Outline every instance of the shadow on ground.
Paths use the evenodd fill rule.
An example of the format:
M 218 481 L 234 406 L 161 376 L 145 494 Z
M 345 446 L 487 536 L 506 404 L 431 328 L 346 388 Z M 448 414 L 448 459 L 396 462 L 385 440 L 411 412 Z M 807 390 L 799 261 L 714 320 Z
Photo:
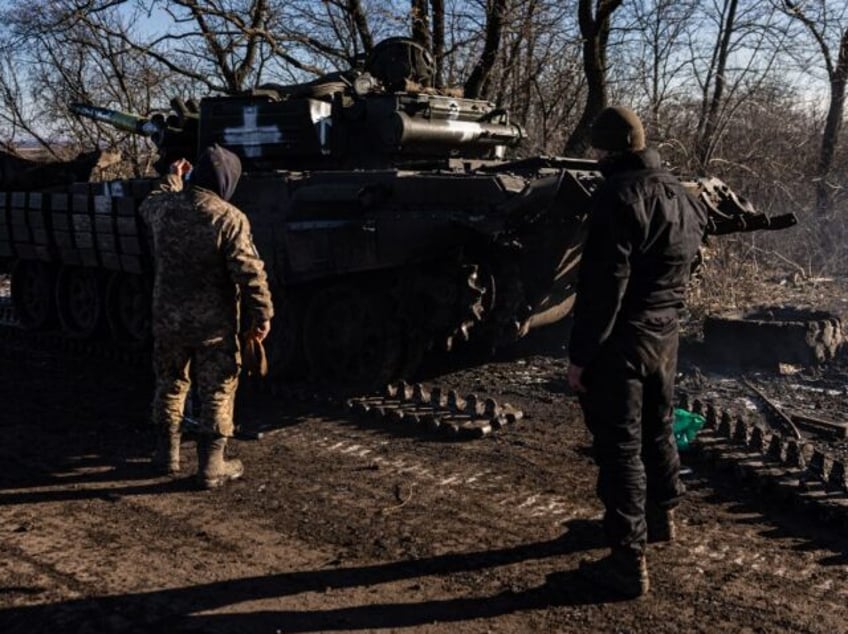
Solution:
M 492 596 L 466 597 L 416 602 L 410 601 L 313 610 L 258 611 L 246 613 L 204 614 L 199 613 L 233 607 L 245 602 L 275 599 L 307 592 L 324 593 L 335 589 L 360 588 L 404 580 L 412 581 L 427 576 L 476 571 L 601 547 L 601 533 L 597 521 L 571 520 L 561 538 L 488 551 L 462 553 L 358 567 L 302 571 L 224 581 L 189 587 L 105 597 L 95 597 L 49 604 L 0 610 L 0 630 L 7 634 L 50 632 L 116 631 L 197 632 L 208 631 L 256 632 L 265 631 L 308 632 L 410 626 L 441 622 L 456 622 L 490 618 L 518 611 L 540 609 L 552 606 L 607 603 L 617 599 L 587 584 L 572 570 L 548 575 L 545 584 L 522 591 L 506 591 Z M 0 587 L 0 594 L 38 595 L 38 588 Z

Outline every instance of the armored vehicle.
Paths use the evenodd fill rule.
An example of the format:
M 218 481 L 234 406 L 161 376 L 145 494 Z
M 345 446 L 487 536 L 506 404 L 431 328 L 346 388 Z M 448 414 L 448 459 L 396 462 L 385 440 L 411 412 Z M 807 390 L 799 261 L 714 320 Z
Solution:
M 239 154 L 245 171 L 233 200 L 250 218 L 257 247 L 267 266 L 277 307 L 268 353 L 272 376 L 298 375 L 334 382 L 366 384 L 412 375 L 427 351 L 471 340 L 494 349 L 524 336 L 529 330 L 561 319 L 571 308 L 590 195 L 603 178 L 592 160 L 543 156 L 506 161 L 506 152 L 521 141 L 525 132 L 494 104 L 429 88 L 432 65 L 427 52 L 409 39 L 392 38 L 376 46 L 364 69 L 294 86 L 265 85 L 245 95 L 203 98 L 199 103 L 172 100 L 172 113 L 143 118 L 85 104 L 71 106 L 77 114 L 151 137 L 159 152 L 158 170 L 164 172 L 176 158 L 196 156 L 199 149 L 215 142 Z M 156 183 L 152 178 L 21 189 L 10 188 L 0 196 L 0 254 L 12 271 L 12 297 L 21 323 L 30 329 L 57 328 L 70 338 L 112 337 L 121 345 L 143 346 L 148 342 L 151 253 L 136 207 Z M 714 178 L 688 181 L 692 192 L 710 206 L 713 233 L 788 226 L 795 218 L 768 219 Z

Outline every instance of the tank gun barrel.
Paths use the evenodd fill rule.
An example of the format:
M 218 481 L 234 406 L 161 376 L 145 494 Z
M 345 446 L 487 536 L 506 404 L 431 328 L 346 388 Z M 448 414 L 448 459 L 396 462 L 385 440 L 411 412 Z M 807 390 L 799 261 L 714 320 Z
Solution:
M 160 146 L 165 129 L 164 123 L 151 119 L 89 104 L 77 102 L 70 104 L 70 111 L 79 116 L 108 124 L 120 130 L 148 137 Z

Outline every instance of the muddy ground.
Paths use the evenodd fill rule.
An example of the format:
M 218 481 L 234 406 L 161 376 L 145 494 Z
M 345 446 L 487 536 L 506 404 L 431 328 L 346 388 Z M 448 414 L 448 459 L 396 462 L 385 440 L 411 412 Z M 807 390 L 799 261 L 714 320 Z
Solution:
M 475 367 L 457 359 L 449 366 L 430 364 L 423 381 L 491 397 L 523 409 L 525 418 L 485 439 L 457 442 L 399 427 L 357 422 L 331 404 L 274 397 L 242 387 L 238 417 L 243 428 L 274 427 L 263 439 L 234 441 L 229 452 L 245 461 L 246 478 L 222 490 L 206 493 L 193 489 L 194 442 L 184 441 L 186 477 L 174 480 L 150 476 L 147 458 L 152 442 L 146 423 L 151 384 L 145 369 L 55 352 L 9 339 L 0 344 L 0 633 L 46 632 L 271 632 L 380 631 L 453 632 L 848 632 L 848 537 L 833 526 L 766 503 L 726 472 L 717 473 L 684 453 L 689 495 L 681 507 L 679 541 L 649 549 L 652 592 L 638 601 L 618 601 L 582 581 L 576 572 L 580 560 L 604 554 L 589 443 L 574 396 L 564 388 L 566 323 L 540 332 L 510 353 Z M 723 378 L 697 364 L 696 346 L 686 346 L 681 363 L 685 381 Z M 836 389 L 831 415 L 847 412 L 845 391 Z

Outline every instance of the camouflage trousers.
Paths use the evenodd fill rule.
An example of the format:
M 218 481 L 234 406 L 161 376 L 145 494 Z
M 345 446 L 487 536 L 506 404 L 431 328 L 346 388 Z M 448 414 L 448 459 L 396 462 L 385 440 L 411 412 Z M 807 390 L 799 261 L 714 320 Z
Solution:
M 227 437 L 231 437 L 234 432 L 233 416 L 235 396 L 241 364 L 238 338 L 234 335 L 189 345 L 176 339 L 157 338 L 154 343 L 153 363 L 156 383 L 153 406 L 153 421 L 157 428 L 173 429 L 179 427 L 184 416 L 186 399 L 193 383 L 196 388 L 200 409 L 193 417 L 200 425 L 200 432 Z

